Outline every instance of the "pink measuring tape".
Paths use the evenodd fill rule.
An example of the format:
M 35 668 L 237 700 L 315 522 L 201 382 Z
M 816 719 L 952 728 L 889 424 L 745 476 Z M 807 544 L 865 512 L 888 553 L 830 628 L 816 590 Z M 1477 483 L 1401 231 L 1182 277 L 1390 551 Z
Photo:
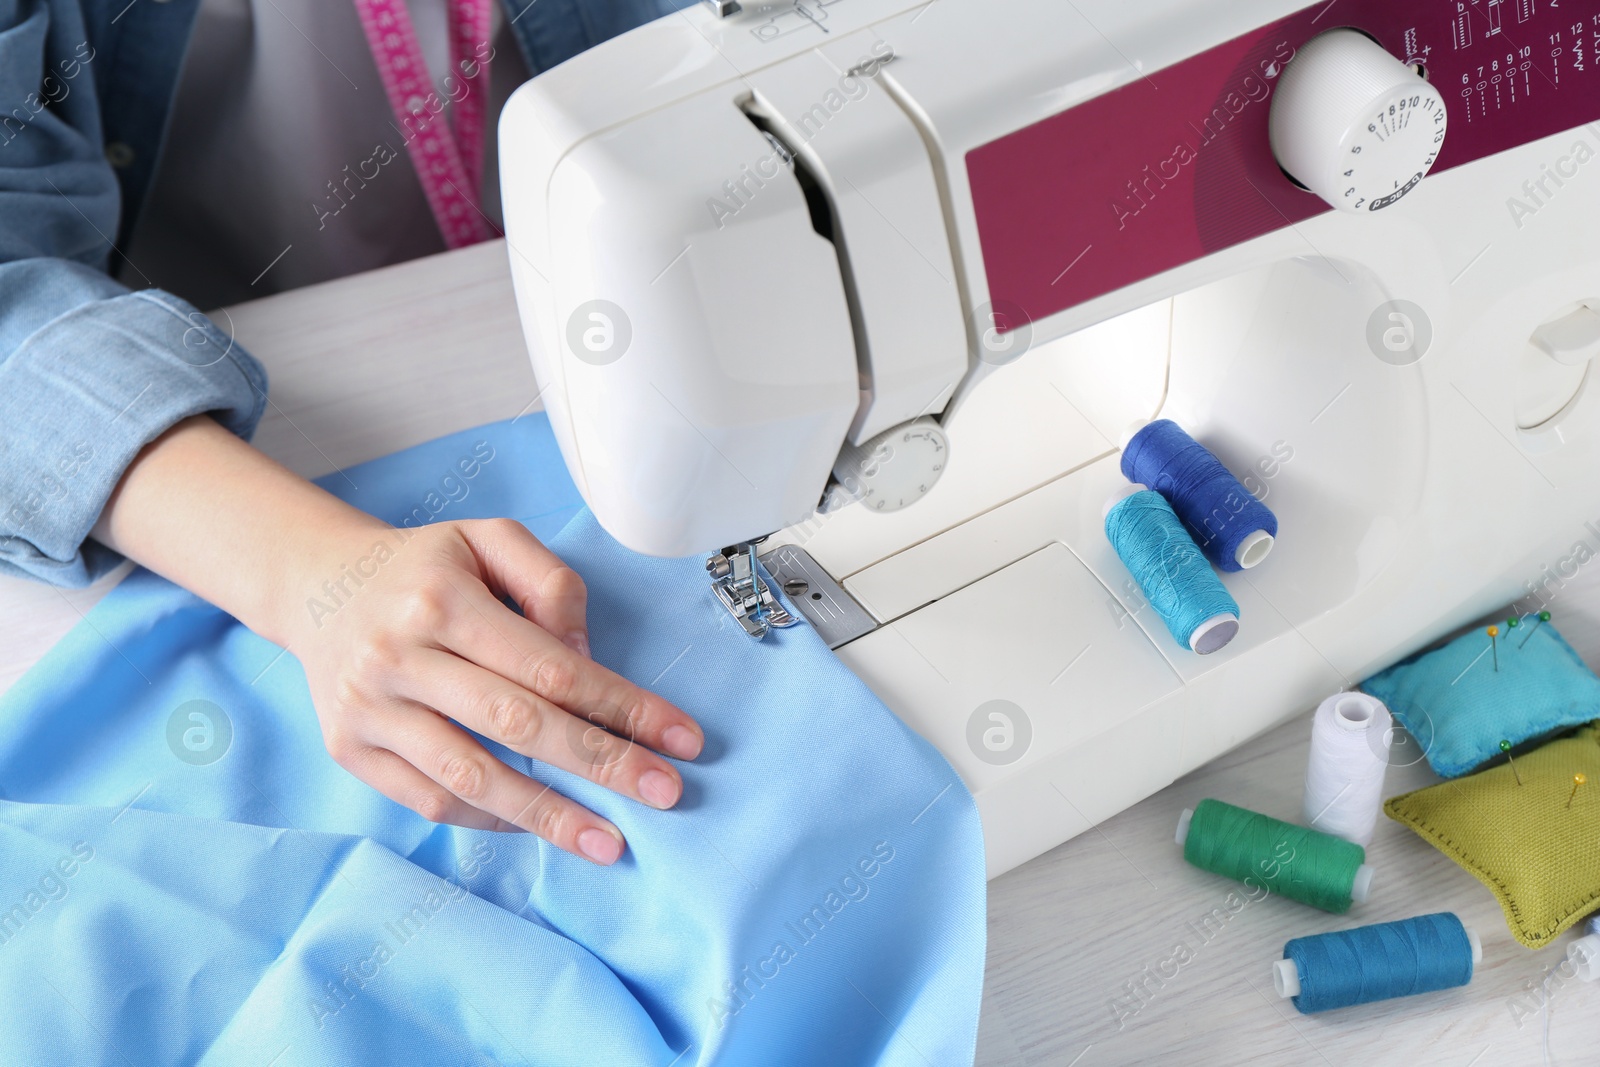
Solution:
M 489 42 L 491 0 L 448 0 L 451 73 L 444 78 L 445 99 L 434 88 L 404 0 L 354 0 L 374 60 L 431 210 L 448 248 L 454 249 L 499 236 L 480 210 L 479 195 L 489 80 L 488 69 L 493 52 Z M 447 108 L 452 116 L 448 124 L 444 117 Z

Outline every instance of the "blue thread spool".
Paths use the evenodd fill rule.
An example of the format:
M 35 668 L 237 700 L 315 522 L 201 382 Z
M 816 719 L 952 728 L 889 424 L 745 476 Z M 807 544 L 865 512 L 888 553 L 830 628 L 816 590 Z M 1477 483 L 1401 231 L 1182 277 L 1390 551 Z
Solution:
M 1274 964 L 1274 985 L 1280 997 L 1292 998 L 1299 1012 L 1311 1013 L 1467 985 L 1483 955 L 1479 936 L 1452 913 L 1437 913 L 1409 919 L 1290 940 L 1284 947 L 1285 958 Z
M 1146 485 L 1165 496 L 1195 542 L 1214 565 L 1229 573 L 1256 566 L 1268 556 L 1278 531 L 1277 517 L 1262 503 L 1209 451 L 1174 422 L 1163 418 L 1144 425 L 1124 444 L 1120 470 L 1130 481 Z
M 1239 607 L 1203 556 L 1164 497 L 1137 484 L 1106 504 L 1105 534 L 1151 604 L 1179 643 L 1202 655 L 1217 651 L 1234 638 L 1239 628 Z

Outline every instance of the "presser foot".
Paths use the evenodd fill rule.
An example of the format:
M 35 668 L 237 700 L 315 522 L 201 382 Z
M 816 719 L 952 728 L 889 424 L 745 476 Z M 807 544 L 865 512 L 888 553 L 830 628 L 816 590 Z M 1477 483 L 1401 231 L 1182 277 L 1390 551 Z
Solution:
M 707 559 L 706 569 L 712 580 L 713 592 L 746 633 L 758 640 L 763 639 L 771 629 L 794 626 L 799 620 L 786 610 L 762 576 L 755 555 L 757 540 L 727 547 Z

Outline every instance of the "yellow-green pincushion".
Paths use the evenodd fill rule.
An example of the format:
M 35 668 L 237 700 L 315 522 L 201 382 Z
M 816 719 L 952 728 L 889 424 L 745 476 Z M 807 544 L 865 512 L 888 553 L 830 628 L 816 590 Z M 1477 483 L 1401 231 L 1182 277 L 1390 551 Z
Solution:
M 1542 948 L 1600 905 L 1600 725 L 1600 720 L 1516 758 L 1514 767 L 1505 762 L 1490 769 L 1388 799 L 1384 808 L 1390 818 L 1407 825 L 1483 882 L 1500 901 L 1512 934 L 1528 948 Z M 1573 792 L 1579 774 L 1586 780 Z

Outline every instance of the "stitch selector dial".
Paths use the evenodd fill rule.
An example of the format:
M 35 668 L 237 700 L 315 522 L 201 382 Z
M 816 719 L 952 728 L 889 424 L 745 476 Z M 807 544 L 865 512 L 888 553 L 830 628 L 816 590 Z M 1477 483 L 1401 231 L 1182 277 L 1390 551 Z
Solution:
M 1397 202 L 1420 182 L 1437 160 L 1445 138 L 1447 117 L 1442 96 L 1412 68 L 1401 62 L 1367 36 L 1350 28 L 1326 32 L 1305 44 L 1287 64 L 1275 90 L 1269 121 L 1270 142 L 1277 161 L 1291 177 L 1339 210 L 1358 213 L 1376 212 Z
M 887 513 L 897 511 L 918 501 L 930 491 L 942 475 L 948 457 L 949 443 L 945 432 L 933 418 L 923 417 L 881 433 L 858 446 L 846 446 L 834 464 L 834 475 L 848 498 L 860 500 L 869 510 Z

